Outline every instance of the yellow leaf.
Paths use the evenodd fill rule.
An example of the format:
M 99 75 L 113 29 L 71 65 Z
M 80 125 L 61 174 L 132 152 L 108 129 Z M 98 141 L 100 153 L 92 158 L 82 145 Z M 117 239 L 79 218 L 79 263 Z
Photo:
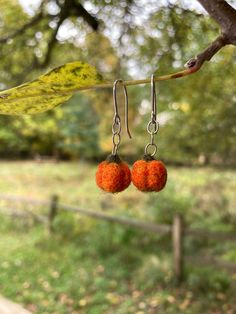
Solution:
M 68 63 L 62 66 L 58 67 L 43 75 L 42 75 L 37 79 L 5 91 L 0 92 L 0 114 L 17 115 L 30 114 L 34 114 L 46 111 L 55 107 L 61 104 L 70 98 L 77 91 L 93 86 L 102 82 L 102 77 L 92 65 L 78 61 L 76 62 Z

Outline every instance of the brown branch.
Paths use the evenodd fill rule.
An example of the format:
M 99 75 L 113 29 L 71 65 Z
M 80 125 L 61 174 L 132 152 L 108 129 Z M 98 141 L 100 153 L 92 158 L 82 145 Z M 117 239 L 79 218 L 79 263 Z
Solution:
M 7 41 L 16 37 L 19 35 L 23 34 L 27 29 L 37 24 L 41 20 L 43 16 L 43 12 L 41 11 L 33 17 L 30 21 L 26 23 L 20 28 L 16 30 L 8 35 L 4 37 L 0 38 L 0 44 L 3 44 L 7 42 Z
M 222 0 L 198 0 L 213 19 L 219 24 L 221 31 L 221 35 L 218 36 L 204 51 L 199 54 L 194 58 L 190 59 L 186 64 L 187 67 L 192 69 L 193 73 L 199 70 L 205 61 L 210 61 L 215 54 L 222 48 L 226 45 L 236 45 L 236 10 L 229 5 L 226 1 Z
M 4 37 L 0 38 L 0 44 L 4 44 L 5 43 L 10 39 L 12 39 L 18 36 L 19 35 L 23 34 L 27 29 L 39 23 L 44 16 L 43 12 L 43 8 L 44 6 L 47 2 L 47 0 L 42 0 L 42 1 L 39 7 L 38 12 L 31 20 L 26 23 L 21 27 L 8 35 Z
M 53 48 L 56 43 L 57 39 L 56 40 L 57 34 L 59 29 L 66 17 L 62 16 L 61 16 L 59 20 L 55 29 L 54 29 L 50 39 L 47 45 L 47 51 L 44 58 L 44 61 L 41 63 L 38 62 L 37 67 L 40 68 L 46 67 L 50 62 L 53 50 Z
M 99 24 L 98 20 L 87 11 L 85 9 L 81 4 L 76 2 L 76 0 L 65 0 L 61 8 L 59 16 L 59 20 L 56 27 L 53 31 L 50 39 L 48 43 L 48 48 L 45 57 L 44 62 L 40 63 L 35 59 L 32 64 L 36 67 L 41 68 L 47 66 L 49 63 L 51 58 L 52 50 L 56 42 L 56 37 L 59 29 L 64 20 L 70 16 L 81 16 L 94 30 L 98 29 Z M 41 4 L 38 13 L 28 22 L 18 29 L 6 36 L 0 38 L 0 44 L 4 44 L 9 40 L 14 38 L 22 34 L 29 28 L 39 23 L 44 16 L 43 11 L 43 7 L 47 0 L 43 0 Z
M 227 39 L 229 44 L 233 44 L 236 45 L 236 10 L 232 7 L 224 0 L 198 0 L 212 18 L 220 25 L 222 34 L 224 35 L 225 39 Z
M 81 4 L 77 4 L 74 0 L 66 0 L 61 8 L 61 10 L 59 16 L 59 20 L 56 27 L 53 31 L 50 39 L 48 43 L 47 51 L 44 58 L 44 61 L 40 63 L 39 62 L 35 65 L 39 68 L 42 68 L 47 66 L 50 62 L 53 50 L 54 45 L 55 46 L 57 39 L 57 34 L 60 27 L 64 21 L 66 19 L 70 16 L 74 14 L 76 14 L 76 16 L 81 16 L 92 28 L 97 30 L 98 28 L 98 21 L 85 10 Z
M 52 53 L 53 51 L 53 47 L 55 46 L 57 39 L 57 34 L 60 27 L 66 18 L 68 18 L 70 14 L 71 2 L 71 0 L 65 0 L 64 4 L 62 5 L 61 10 L 59 14 L 59 19 L 57 23 L 56 27 L 53 31 L 51 35 L 51 37 L 47 45 L 47 50 L 43 62 L 38 62 L 37 67 L 40 68 L 46 67 L 50 62 Z
M 85 9 L 81 4 L 76 2 L 76 0 L 73 0 L 72 5 L 71 11 L 71 15 L 80 16 L 82 17 L 87 24 L 91 26 L 93 30 L 97 31 L 99 26 L 99 24 L 98 20 Z
M 202 52 L 195 57 L 197 58 L 193 58 L 189 60 L 186 64 L 187 67 L 190 68 L 196 67 L 198 71 L 205 61 L 210 61 L 213 56 L 223 47 L 228 43 L 225 40 L 224 36 L 220 35 Z

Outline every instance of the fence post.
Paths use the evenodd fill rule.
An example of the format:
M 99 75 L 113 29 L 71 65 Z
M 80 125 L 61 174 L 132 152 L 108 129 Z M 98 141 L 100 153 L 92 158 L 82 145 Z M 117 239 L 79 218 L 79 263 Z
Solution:
M 179 285 L 183 279 L 184 263 L 183 239 L 184 233 L 184 225 L 183 218 L 181 214 L 176 214 L 173 219 L 172 234 L 173 257 L 173 265 L 176 284 Z
M 49 211 L 49 217 L 48 215 L 49 223 L 49 232 L 52 233 L 53 233 L 54 229 L 53 224 L 55 218 L 58 212 L 58 203 L 59 199 L 58 195 L 52 195 L 51 200 Z

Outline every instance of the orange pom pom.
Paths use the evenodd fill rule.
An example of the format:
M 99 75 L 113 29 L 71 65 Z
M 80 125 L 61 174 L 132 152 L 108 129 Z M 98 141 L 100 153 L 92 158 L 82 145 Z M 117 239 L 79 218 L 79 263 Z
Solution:
M 96 174 L 96 182 L 98 186 L 98 187 L 107 192 L 113 193 L 117 193 L 122 191 L 124 190 L 130 185 L 131 181 L 131 173 L 129 168 L 127 164 L 121 161 L 118 155 L 110 155 L 112 156 L 108 156 L 107 160 L 99 164 L 98 167 Z
M 146 192 L 156 192 L 160 191 L 165 187 L 167 179 L 167 171 L 165 165 L 160 161 L 155 160 L 155 159 L 150 156 L 144 156 L 144 160 L 139 160 L 134 163 L 131 173 L 132 179 L 133 184 L 141 191 Z

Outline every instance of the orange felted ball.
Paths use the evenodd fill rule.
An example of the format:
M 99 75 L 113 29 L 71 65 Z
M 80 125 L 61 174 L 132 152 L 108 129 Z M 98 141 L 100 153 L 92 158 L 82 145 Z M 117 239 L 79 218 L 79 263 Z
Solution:
M 132 179 L 133 184 L 138 188 L 138 190 L 145 192 L 157 192 L 162 190 L 165 186 L 167 179 L 167 171 L 165 165 L 160 161 L 156 160 L 150 156 L 149 155 L 145 155 L 143 160 L 139 160 L 134 163 L 131 173 Z
M 98 186 L 98 187 L 107 192 L 112 193 L 116 193 L 120 192 L 124 190 L 130 185 L 131 181 L 131 175 L 130 170 L 127 164 L 126 163 L 121 161 L 118 155 L 111 155 L 109 156 L 108 156 L 107 160 L 99 164 L 96 174 L 96 182 Z

